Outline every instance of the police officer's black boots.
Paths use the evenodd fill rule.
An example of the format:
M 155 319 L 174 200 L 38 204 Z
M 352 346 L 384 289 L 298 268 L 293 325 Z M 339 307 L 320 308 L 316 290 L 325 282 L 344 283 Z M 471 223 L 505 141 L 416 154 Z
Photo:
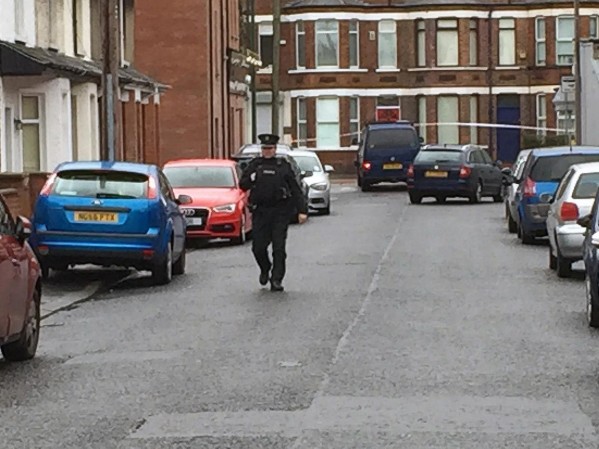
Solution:
M 281 281 L 278 281 L 273 279 L 272 281 L 271 279 L 271 291 L 279 291 L 279 292 L 284 290 L 284 288 L 282 285 Z

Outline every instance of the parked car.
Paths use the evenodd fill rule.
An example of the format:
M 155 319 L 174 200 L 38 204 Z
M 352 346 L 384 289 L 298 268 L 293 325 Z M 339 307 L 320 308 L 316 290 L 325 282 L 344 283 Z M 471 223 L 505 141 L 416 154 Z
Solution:
M 42 291 L 40 266 L 36 257 L 27 241 L 31 231 L 31 224 L 25 217 L 18 217 L 14 220 L 4 199 L 0 195 L 0 287 L 0 343 L 0 349 L 6 361 L 21 361 L 30 359 L 35 356 L 38 347 L 40 324 L 40 310 Z
M 513 180 L 518 186 L 515 196 L 517 229 L 518 236 L 523 243 L 528 244 L 533 243 L 537 237 L 543 237 L 547 235 L 546 220 L 549 208 L 549 204 L 540 201 L 540 195 L 545 194 L 554 195 L 558 185 L 570 166 L 574 164 L 599 161 L 599 147 L 564 146 L 538 149 L 533 149 L 528 156 L 521 177 Z
M 519 152 L 516 159 L 511 168 L 507 168 L 501 171 L 505 174 L 506 184 L 504 191 L 505 213 L 508 225 L 508 231 L 511 233 L 517 233 L 517 222 L 514 217 L 517 215 L 517 211 L 515 199 L 516 191 L 518 187 L 518 183 L 513 181 L 520 179 L 525 165 L 526 160 L 531 150 L 526 149 Z
M 586 314 L 588 325 L 595 328 L 599 327 L 599 226 L 599 213 L 598 209 L 599 203 L 599 192 L 597 192 L 594 200 L 592 209 L 590 213 L 580 218 L 577 223 L 586 230 L 582 248 L 583 257 L 585 268 L 585 285 L 586 307 Z
M 302 173 L 311 174 L 310 176 L 305 176 L 303 180 L 309 188 L 308 195 L 308 206 L 310 211 L 314 211 L 326 215 L 330 214 L 331 200 L 330 201 L 331 185 L 328 174 L 335 170 L 331 165 L 322 165 L 319 157 L 314 151 L 304 150 L 294 150 L 289 154 L 297 163 Z
M 438 202 L 444 202 L 449 197 L 466 197 L 473 203 L 479 203 L 484 196 L 490 196 L 497 202 L 502 201 L 502 174 L 499 161 L 494 163 L 485 150 L 475 145 L 442 145 L 437 144 L 423 146 L 408 170 L 408 186 L 410 201 L 414 204 L 420 204 L 424 197 L 435 197 Z
M 48 276 L 51 269 L 66 270 L 70 266 L 78 264 L 114 265 L 151 271 L 156 284 L 168 284 L 173 276 L 185 273 L 186 257 L 185 247 L 186 225 L 185 218 L 179 206 L 191 203 L 192 199 L 184 195 L 176 197 L 164 173 L 157 166 L 133 163 L 99 161 L 95 162 L 69 162 L 61 164 L 51 176 L 43 188 L 36 203 L 33 218 L 33 230 L 30 240 L 32 247 L 41 263 L 44 276 Z
M 311 177 L 314 173 L 310 172 L 302 171 L 295 159 L 291 158 L 291 153 L 297 151 L 284 144 L 277 144 L 276 157 L 280 157 L 283 158 L 289 162 L 296 176 L 296 178 L 303 191 L 306 203 L 309 203 L 309 193 L 310 189 L 306 179 Z M 260 144 L 248 144 L 241 147 L 238 152 L 231 156 L 231 159 L 237 163 L 242 171 L 246 168 L 250 161 L 261 154 L 261 148 Z M 293 209 L 291 220 L 293 223 L 297 223 L 298 219 L 298 211 Z
M 354 139 L 353 144 L 358 145 L 357 155 L 355 163 L 357 171 L 357 183 L 363 191 L 369 191 L 373 185 L 384 182 L 398 183 L 407 181 L 408 175 L 408 168 L 413 161 L 421 146 L 421 141 L 415 128 L 407 121 L 399 121 L 397 122 L 373 122 L 365 126 L 361 133 L 361 140 Z
M 567 277 L 571 275 L 571 268 L 573 263 L 582 259 L 582 246 L 586 229 L 580 226 L 577 222 L 579 218 L 590 213 L 599 187 L 599 163 L 576 164 L 569 168 L 558 187 L 555 196 L 548 194 L 541 195 L 540 200 L 550 204 L 546 224 L 549 241 L 549 268 L 557 270 L 558 277 Z
M 192 202 L 183 208 L 187 223 L 187 238 L 208 239 L 222 238 L 229 239 L 237 244 L 244 244 L 252 229 L 251 214 L 248 207 L 248 195 L 239 186 L 241 171 L 234 161 L 219 159 L 173 160 L 165 165 L 164 172 L 174 189 L 176 195 L 187 195 L 192 198 Z

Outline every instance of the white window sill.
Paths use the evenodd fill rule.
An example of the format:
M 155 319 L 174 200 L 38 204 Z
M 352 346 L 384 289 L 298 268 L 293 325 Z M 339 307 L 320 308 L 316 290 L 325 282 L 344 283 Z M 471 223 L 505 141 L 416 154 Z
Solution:
M 356 68 L 318 68 L 312 69 L 299 68 L 295 69 L 288 70 L 288 74 L 296 74 L 317 73 L 364 73 L 368 72 L 368 69 Z
M 522 68 L 519 66 L 498 66 L 494 68 L 497 70 L 519 70 Z
M 484 71 L 488 69 L 487 67 L 469 66 L 443 66 L 441 67 L 424 67 L 412 68 L 408 69 L 408 72 L 416 72 L 437 71 Z
M 401 72 L 401 69 L 397 68 L 379 68 L 374 71 L 377 73 L 396 73 Z

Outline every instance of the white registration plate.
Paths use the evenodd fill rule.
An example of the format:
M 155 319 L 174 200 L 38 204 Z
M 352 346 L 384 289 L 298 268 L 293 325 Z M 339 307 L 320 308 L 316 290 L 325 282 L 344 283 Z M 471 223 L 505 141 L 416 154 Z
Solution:
M 192 226 L 201 226 L 205 223 L 203 223 L 203 218 L 201 217 L 186 217 L 187 225 Z

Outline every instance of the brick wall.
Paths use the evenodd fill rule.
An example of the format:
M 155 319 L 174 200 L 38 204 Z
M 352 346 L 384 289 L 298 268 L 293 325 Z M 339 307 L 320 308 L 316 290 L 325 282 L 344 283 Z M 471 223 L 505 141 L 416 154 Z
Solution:
M 34 206 L 38 196 L 46 181 L 48 176 L 46 173 L 18 174 L 6 173 L 8 174 L 0 174 L 0 190 L 7 190 L 5 199 L 9 202 L 9 206 L 13 216 L 22 215 L 26 217 L 31 217 Z

